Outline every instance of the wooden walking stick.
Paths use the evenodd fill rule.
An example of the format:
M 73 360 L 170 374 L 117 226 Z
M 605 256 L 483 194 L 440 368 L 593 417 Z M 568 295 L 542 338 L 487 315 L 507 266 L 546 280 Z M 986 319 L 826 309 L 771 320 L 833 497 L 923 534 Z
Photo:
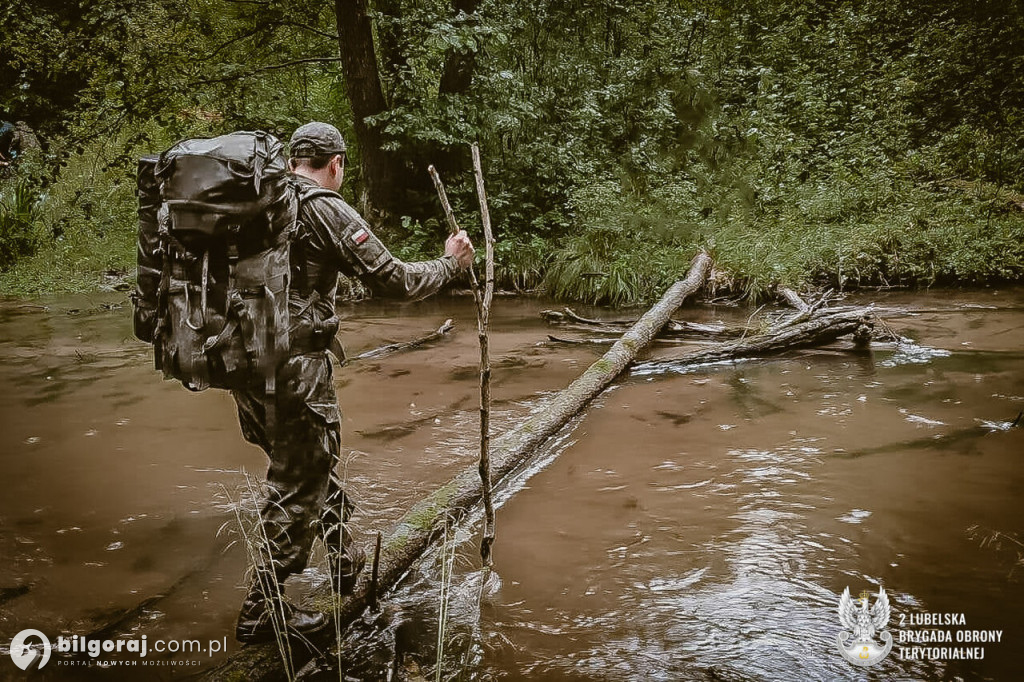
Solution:
M 474 143 L 472 151 L 476 184 L 485 239 L 485 275 L 483 293 L 474 270 L 470 268 L 471 286 L 477 308 L 478 330 L 480 349 L 480 414 L 481 432 L 479 466 L 485 515 L 484 535 L 481 545 L 481 558 L 488 568 L 492 563 L 491 549 L 495 538 L 490 463 L 490 438 L 489 429 L 490 395 L 490 369 L 488 343 L 488 330 L 490 306 L 493 296 L 494 269 L 493 260 L 493 239 L 478 147 Z M 459 228 L 442 182 L 436 169 L 432 164 L 428 169 L 438 193 L 451 234 L 458 234 Z
M 480 410 L 481 436 L 479 465 L 485 514 L 485 523 L 481 549 L 481 556 L 485 566 L 492 566 L 491 550 L 495 537 L 495 527 L 490 464 L 490 438 L 489 429 L 490 395 L 490 369 L 488 343 L 488 329 L 490 308 L 493 296 L 494 278 L 494 242 L 484 184 L 479 149 L 475 142 L 472 146 L 472 156 L 483 230 L 485 239 L 485 271 L 484 290 L 478 320 L 480 352 L 481 356 L 480 383 Z

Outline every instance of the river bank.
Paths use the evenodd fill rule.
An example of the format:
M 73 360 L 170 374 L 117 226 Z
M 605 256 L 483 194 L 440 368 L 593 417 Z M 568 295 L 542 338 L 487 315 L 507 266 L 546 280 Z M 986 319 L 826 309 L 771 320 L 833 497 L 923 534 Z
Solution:
M 558 242 L 535 240 L 527 249 L 499 242 L 496 285 L 508 293 L 546 295 L 566 303 L 632 306 L 649 304 L 688 268 L 690 255 L 709 243 L 716 264 L 708 287 L 713 296 L 758 303 L 773 297 L 777 285 L 802 290 L 829 289 L 843 293 L 890 291 L 971 290 L 1013 285 L 1024 277 L 1024 216 L 1009 215 L 996 225 L 941 220 L 930 230 L 904 225 L 869 225 L 856 228 L 829 227 L 825 232 L 792 231 L 782 224 L 721 231 L 702 243 L 673 244 L 639 243 L 625 231 L 616 235 L 614 244 L 599 247 L 604 256 L 595 252 L 592 240 L 581 237 Z M 106 235 L 80 234 L 44 243 L 36 253 L 21 259 L 0 275 L 0 295 L 34 299 L 53 295 L 92 294 L 135 289 L 135 232 L 122 227 Z M 338 297 L 344 300 L 363 300 L 368 293 L 357 281 L 342 279 Z M 395 251 L 407 260 L 429 259 L 439 255 L 424 248 L 398 246 Z

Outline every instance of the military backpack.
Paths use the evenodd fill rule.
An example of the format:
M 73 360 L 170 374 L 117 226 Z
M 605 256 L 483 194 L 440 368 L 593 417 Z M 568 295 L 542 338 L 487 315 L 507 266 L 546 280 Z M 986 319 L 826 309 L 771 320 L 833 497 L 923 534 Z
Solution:
M 288 292 L 289 288 L 289 246 L 296 229 L 299 192 L 289 173 L 281 142 L 265 132 L 237 132 L 210 139 L 185 139 L 160 155 L 145 157 L 138 164 L 138 273 L 134 304 L 134 333 L 140 339 L 153 344 L 156 368 L 195 392 L 210 387 L 237 390 L 261 388 L 273 396 L 276 366 L 289 350 Z

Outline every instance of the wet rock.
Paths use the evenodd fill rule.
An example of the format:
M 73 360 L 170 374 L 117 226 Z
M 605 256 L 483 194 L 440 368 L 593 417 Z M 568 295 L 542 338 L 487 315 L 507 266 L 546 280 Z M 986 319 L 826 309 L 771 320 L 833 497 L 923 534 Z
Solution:
M 29 592 L 32 586 L 25 584 L 9 587 L 0 587 L 0 606 Z
M 660 411 L 660 410 L 655 413 L 661 417 L 672 422 L 673 425 L 678 426 L 689 423 L 693 418 L 693 414 L 684 414 L 665 411 Z

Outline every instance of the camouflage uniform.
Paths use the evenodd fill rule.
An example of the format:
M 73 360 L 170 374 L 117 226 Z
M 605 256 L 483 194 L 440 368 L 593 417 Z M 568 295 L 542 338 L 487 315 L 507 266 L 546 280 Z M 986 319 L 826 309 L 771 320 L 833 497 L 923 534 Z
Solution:
M 277 371 L 274 439 L 269 438 L 266 425 L 268 397 L 262 390 L 234 391 L 244 438 L 264 449 L 270 460 L 267 481 L 270 493 L 262 508 L 265 529 L 272 544 L 271 552 L 279 581 L 305 568 L 314 538 L 326 532 L 329 552 L 335 553 L 343 573 L 351 563 L 352 553 L 345 551 L 351 538 L 341 536 L 342 521 L 347 521 L 353 508 L 335 471 L 340 451 L 340 413 L 332 377 L 332 365 L 326 350 L 338 327 L 334 304 L 339 273 L 358 278 L 377 294 L 417 299 L 434 293 L 453 279 L 460 269 L 454 256 L 416 263 L 405 263 L 392 255 L 371 231 L 365 221 L 338 194 L 320 188 L 312 181 L 299 177 L 304 196 L 299 215 L 299 233 L 292 246 L 290 308 L 292 352 Z

